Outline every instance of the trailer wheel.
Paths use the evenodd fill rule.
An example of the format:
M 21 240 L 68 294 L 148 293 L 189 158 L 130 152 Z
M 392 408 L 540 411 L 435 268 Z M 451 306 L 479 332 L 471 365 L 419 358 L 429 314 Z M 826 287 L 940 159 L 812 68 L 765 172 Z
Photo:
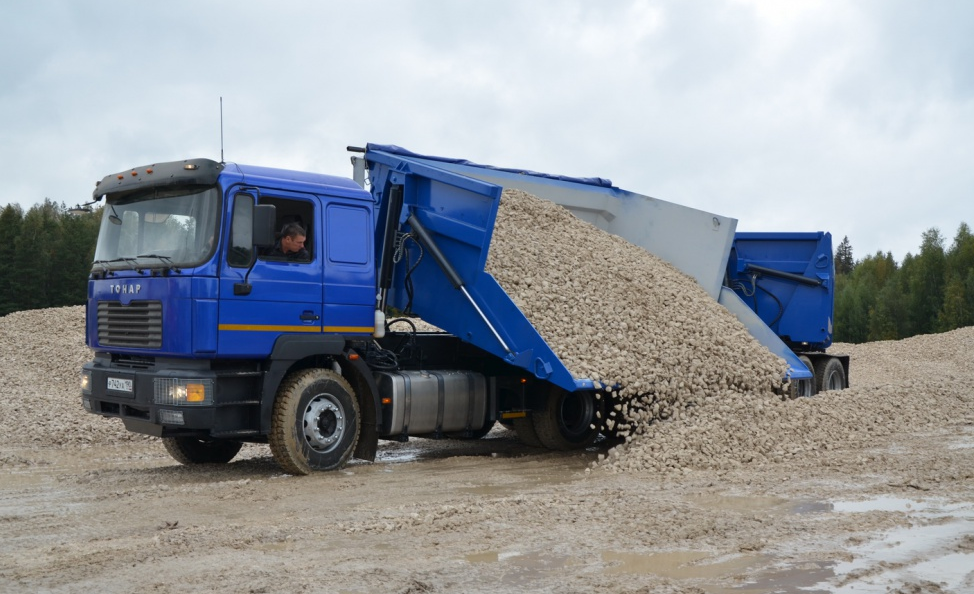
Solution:
M 510 421 L 513 428 L 516 433 L 519 440 L 526 445 L 532 447 L 541 448 L 545 447 L 539 439 L 536 432 L 534 424 L 530 416 L 515 418 Z
M 815 395 L 816 391 L 815 386 L 816 382 L 814 376 L 812 379 L 794 380 L 791 382 L 789 395 L 792 399 L 800 397 L 810 397 Z M 800 355 L 798 358 L 802 361 L 811 373 L 815 374 L 815 369 L 810 358 L 805 355 Z
M 169 437 L 162 440 L 165 448 L 170 455 L 178 462 L 185 465 L 206 464 L 210 463 L 217 464 L 223 464 L 231 461 L 242 447 L 242 442 L 229 440 L 211 439 L 202 439 L 190 437 Z
M 303 476 L 314 471 L 337 469 L 345 465 L 355 449 L 360 434 L 360 418 L 358 402 L 350 385 L 343 377 L 333 371 L 324 369 L 308 369 L 294 373 L 282 382 L 275 401 L 269 439 L 270 448 L 277 463 L 287 472 Z
M 847 388 L 847 383 L 844 369 L 841 362 L 837 359 L 833 358 L 821 359 L 815 364 L 815 382 L 817 391 L 822 392 L 832 390 L 841 390 Z
M 600 423 L 596 415 L 598 405 L 593 392 L 581 391 L 569 392 L 557 387 L 552 387 L 548 394 L 546 405 L 544 411 L 536 411 L 531 417 L 537 437 L 544 447 L 555 450 L 567 450 L 585 447 L 593 443 L 598 435 L 598 427 Z

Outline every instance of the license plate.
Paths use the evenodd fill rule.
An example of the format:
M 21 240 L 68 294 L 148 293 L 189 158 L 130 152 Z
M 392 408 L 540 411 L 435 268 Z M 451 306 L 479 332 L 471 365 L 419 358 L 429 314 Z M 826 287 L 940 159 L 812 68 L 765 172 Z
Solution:
M 133 379 L 108 377 L 107 380 L 107 389 L 113 391 L 131 393 L 133 390 Z

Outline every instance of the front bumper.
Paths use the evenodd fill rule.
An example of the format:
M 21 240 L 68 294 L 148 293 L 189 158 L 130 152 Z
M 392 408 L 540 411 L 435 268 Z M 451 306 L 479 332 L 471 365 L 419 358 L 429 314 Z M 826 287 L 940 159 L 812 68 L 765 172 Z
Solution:
M 191 435 L 216 438 L 260 438 L 260 397 L 263 372 L 244 363 L 232 369 L 213 369 L 210 360 L 154 359 L 133 364 L 116 362 L 105 354 L 82 366 L 82 373 L 88 376 L 87 386 L 82 390 L 82 404 L 88 412 L 106 417 L 120 418 L 129 431 L 160 437 Z M 161 386 L 181 382 L 205 385 L 209 391 L 204 401 L 179 403 L 171 397 L 158 395 Z

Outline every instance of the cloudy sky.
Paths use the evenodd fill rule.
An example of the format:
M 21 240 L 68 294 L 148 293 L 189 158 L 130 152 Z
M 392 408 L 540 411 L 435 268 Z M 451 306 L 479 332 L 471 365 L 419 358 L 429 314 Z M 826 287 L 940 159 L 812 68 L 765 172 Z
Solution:
M 96 178 L 141 164 L 192 157 L 220 158 L 220 100 L 223 96 L 225 159 L 231 161 L 351 175 L 346 145 L 397 144 L 414 151 L 568 175 L 608 177 L 619 187 L 738 219 L 739 231 L 831 231 L 835 242 L 848 235 L 856 258 L 890 250 L 896 259 L 918 251 L 923 231 L 937 226 L 949 245 L 962 221 L 974 226 L 974 6 L 968 0 L 724 0 L 694 1 L 452 0 L 135 2 L 115 0 L 9 0 L 0 5 L 0 203 L 28 207 L 47 198 L 70 205 L 88 200 Z

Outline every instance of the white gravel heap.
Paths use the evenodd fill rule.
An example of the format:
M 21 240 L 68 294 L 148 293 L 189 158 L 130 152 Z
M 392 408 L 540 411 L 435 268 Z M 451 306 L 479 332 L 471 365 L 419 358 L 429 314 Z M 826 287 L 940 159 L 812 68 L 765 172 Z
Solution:
M 81 366 L 91 359 L 92 353 L 84 343 L 84 306 L 69 307 L 16 312 L 0 318 L 0 385 L 3 389 L 3 396 L 0 400 L 0 442 L 6 446 L 27 447 L 34 445 L 45 447 L 107 444 L 144 438 L 126 431 L 120 421 L 104 419 L 86 412 L 81 406 Z
M 756 394 L 767 400 L 780 400 L 774 389 L 781 386 L 787 364 L 758 343 L 732 314 L 710 297 L 693 279 L 650 253 L 575 217 L 569 210 L 519 190 L 504 190 L 487 267 L 576 378 L 589 378 L 608 386 L 621 385 L 614 410 L 610 410 L 606 425 L 624 435 L 641 435 L 654 420 L 680 417 L 688 408 L 715 399 L 726 402 L 740 401 L 742 394 Z
M 969 360 L 974 332 L 970 329 L 875 345 L 836 345 L 832 351 L 852 354 L 851 380 L 858 388 L 796 400 L 783 399 L 773 390 L 783 376 L 785 363 L 758 344 L 734 317 L 705 293 L 695 281 L 645 251 L 574 217 L 568 210 L 518 190 L 506 190 L 503 197 L 487 267 L 575 375 L 624 386 L 606 424 L 626 437 L 626 443 L 611 450 L 598 466 L 615 471 L 685 471 L 692 468 L 730 469 L 748 463 L 777 462 L 816 455 L 835 448 L 867 446 L 873 439 L 921 427 L 941 428 L 952 422 L 974 423 L 973 399 L 968 388 L 974 376 Z

